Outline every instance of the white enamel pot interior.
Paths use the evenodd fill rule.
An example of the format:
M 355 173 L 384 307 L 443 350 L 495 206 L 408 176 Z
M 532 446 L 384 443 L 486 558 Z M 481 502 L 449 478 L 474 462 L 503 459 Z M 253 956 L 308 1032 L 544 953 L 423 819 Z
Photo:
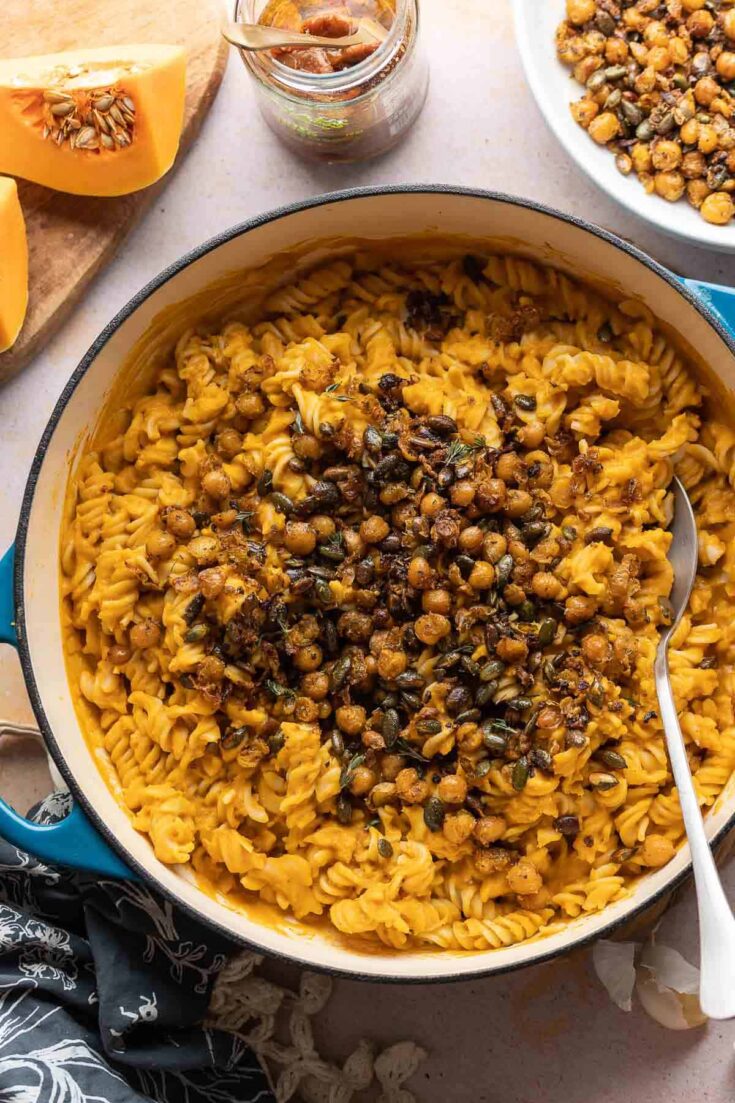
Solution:
M 17 543 L 16 596 L 22 664 L 34 708 L 54 759 L 95 825 L 139 875 L 178 904 L 232 938 L 314 968 L 381 980 L 437 980 L 497 973 L 559 955 L 614 928 L 647 906 L 684 876 L 689 862 L 688 848 L 682 849 L 670 864 L 642 880 L 630 897 L 594 914 L 571 922 L 559 933 L 489 952 L 360 952 L 325 933 L 308 933 L 287 919 L 277 930 L 260 924 L 203 893 L 187 877 L 157 861 L 146 838 L 136 832 L 104 783 L 81 733 L 67 687 L 59 619 L 58 547 L 63 501 L 71 457 L 79 440 L 96 422 L 115 375 L 130 349 L 164 307 L 181 301 L 226 274 L 262 263 L 274 254 L 306 242 L 362 236 L 382 239 L 426 232 L 486 238 L 513 251 L 552 264 L 572 275 L 602 280 L 647 303 L 654 313 L 699 352 L 730 390 L 735 388 L 735 360 L 724 329 L 669 273 L 614 237 L 539 206 L 502 196 L 449 189 L 417 187 L 343 193 L 280 211 L 235 229 L 182 259 L 134 299 L 102 333 L 64 391 L 42 440 L 26 490 Z M 733 820 L 735 801 L 731 786 L 707 819 L 710 837 L 723 835 Z

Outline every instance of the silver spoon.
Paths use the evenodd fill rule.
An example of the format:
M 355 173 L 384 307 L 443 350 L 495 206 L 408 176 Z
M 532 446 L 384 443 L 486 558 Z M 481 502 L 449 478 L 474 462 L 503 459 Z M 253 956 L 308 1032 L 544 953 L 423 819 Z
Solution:
M 654 665 L 655 682 L 672 771 L 676 785 L 692 858 L 700 927 L 700 1005 L 707 1016 L 714 1019 L 735 1018 L 735 920 L 723 889 L 707 838 L 679 723 L 669 675 L 668 650 L 671 637 L 687 607 L 697 570 L 698 544 L 695 518 L 687 493 L 679 480 L 674 478 L 672 484 L 675 510 L 671 529 L 673 538 L 668 557 L 673 569 L 674 581 L 670 598 L 673 610 L 672 623 L 661 633 Z
M 287 47 L 301 48 L 320 47 L 341 49 L 374 41 L 374 37 L 362 26 L 356 33 L 346 36 L 330 38 L 295 32 L 280 28 L 256 24 L 225 22 L 221 28 L 221 33 L 226 40 L 239 48 L 249 51 L 259 51 Z

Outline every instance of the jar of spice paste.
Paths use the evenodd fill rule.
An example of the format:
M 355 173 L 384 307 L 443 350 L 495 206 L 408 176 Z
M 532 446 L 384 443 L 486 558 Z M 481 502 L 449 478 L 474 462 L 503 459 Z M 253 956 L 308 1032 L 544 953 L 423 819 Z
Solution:
M 419 44 L 419 0 L 268 0 L 238 0 L 235 17 L 239 21 L 280 27 L 324 37 L 340 37 L 361 30 L 370 41 L 343 49 L 312 47 L 297 49 L 281 48 L 255 53 L 240 50 L 243 61 L 255 78 L 260 109 L 271 128 L 288 147 L 308 159 L 326 162 L 351 162 L 378 156 L 396 144 L 408 131 L 423 107 L 428 87 L 428 67 Z

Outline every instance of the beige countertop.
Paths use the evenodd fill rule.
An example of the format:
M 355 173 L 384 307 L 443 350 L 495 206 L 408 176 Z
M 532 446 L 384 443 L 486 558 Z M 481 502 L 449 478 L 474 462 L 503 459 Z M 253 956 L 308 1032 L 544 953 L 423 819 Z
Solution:
M 711 254 L 661 236 L 616 208 L 570 163 L 547 130 L 526 87 L 514 43 L 509 0 L 423 0 L 424 34 L 430 51 L 432 80 L 429 102 L 416 128 L 403 145 L 376 163 L 345 168 L 302 164 L 280 147 L 257 115 L 244 67 L 233 57 L 218 99 L 196 145 L 167 188 L 56 339 L 19 378 L 0 391 L 3 453 L 0 486 L 0 549 L 12 542 L 24 483 L 40 434 L 66 379 L 96 334 L 137 289 L 189 248 L 234 224 L 276 205 L 347 186 L 409 182 L 451 183 L 499 190 L 530 197 L 616 230 L 683 275 L 735 284 L 735 259 Z M 730 1103 L 733 1097 L 735 1025 L 717 1024 L 684 1033 L 667 1032 L 636 1007 L 628 1015 L 615 1008 L 595 978 L 587 952 L 572 959 L 498 979 L 428 987 L 382 986 L 338 982 L 332 1003 L 317 1028 L 324 1053 L 345 1056 L 363 1034 L 384 1045 L 404 1036 L 418 1040 L 431 1054 L 411 1084 L 421 1103 L 625 1103 L 664 1098 L 671 1103 Z M 50 786 L 40 748 L 28 742 L 7 742 L 0 751 L 0 791 L 23 810 Z M 0 718 L 32 720 L 15 656 L 0 647 Z M 669 923 L 667 939 L 696 957 L 696 931 L 690 893 Z M 735 896 L 735 864 L 731 864 L 725 879 Z

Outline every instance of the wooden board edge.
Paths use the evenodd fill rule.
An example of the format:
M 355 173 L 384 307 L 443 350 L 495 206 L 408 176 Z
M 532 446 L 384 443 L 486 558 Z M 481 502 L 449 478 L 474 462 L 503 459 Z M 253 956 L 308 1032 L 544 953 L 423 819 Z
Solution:
M 149 209 L 154 200 L 164 191 L 167 184 L 184 160 L 209 113 L 221 85 L 227 65 L 230 52 L 229 43 L 220 38 L 216 59 L 198 109 L 184 125 L 176 158 L 171 168 L 161 179 L 137 194 L 141 201 L 126 223 L 112 236 L 94 264 L 87 269 L 71 294 L 65 298 L 35 334 L 24 343 L 22 330 L 14 346 L 0 356 L 0 386 L 10 381 L 36 356 L 67 320 L 89 286 L 109 258 Z

